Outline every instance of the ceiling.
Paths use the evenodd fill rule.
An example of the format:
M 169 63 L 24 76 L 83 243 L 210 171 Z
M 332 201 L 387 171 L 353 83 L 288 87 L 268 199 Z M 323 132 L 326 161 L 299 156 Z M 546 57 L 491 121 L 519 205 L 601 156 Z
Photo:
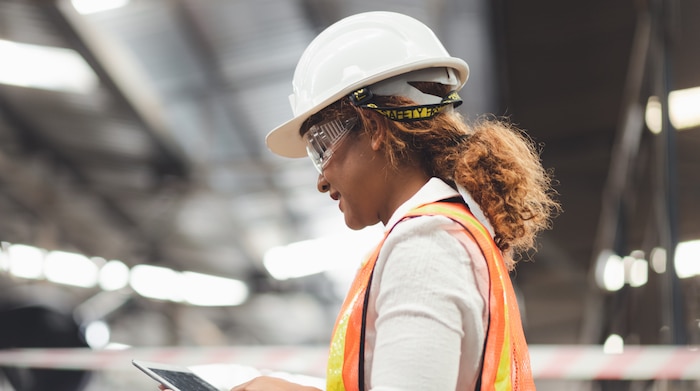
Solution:
M 513 275 L 523 298 L 528 339 L 534 343 L 600 342 L 606 333 L 619 329 L 646 342 L 664 341 L 659 332 L 670 301 L 692 302 L 688 282 L 651 274 L 648 286 L 621 295 L 601 294 L 592 283 L 595 254 L 607 247 L 623 255 L 682 240 L 700 238 L 700 128 L 652 136 L 643 123 L 643 108 L 649 95 L 663 96 L 664 91 L 700 86 L 700 3 L 691 0 L 562 2 L 553 0 L 507 1 L 454 0 L 412 1 L 268 0 L 133 0 L 125 7 L 88 15 L 77 14 L 69 2 L 0 0 L 0 40 L 72 49 L 80 54 L 98 77 L 97 87 L 87 92 L 62 92 L 0 84 L 0 240 L 125 261 L 129 266 L 146 263 L 243 279 L 255 292 L 247 304 L 233 309 L 206 309 L 198 315 L 222 335 L 194 342 L 306 342 L 324 339 L 338 299 L 323 274 L 279 283 L 268 276 L 261 261 L 268 248 L 344 230 L 341 216 L 331 199 L 315 190 L 316 174 L 310 162 L 276 157 L 264 147 L 264 134 L 290 116 L 287 98 L 296 61 L 313 36 L 337 19 L 360 11 L 389 10 L 407 13 L 431 25 L 453 55 L 465 58 L 473 71 L 464 93 L 463 113 L 472 118 L 485 113 L 507 116 L 541 145 L 544 165 L 553 170 L 564 211 L 540 240 L 539 251 Z M 55 293 L 56 288 L 4 278 L 0 286 L 11 298 L 78 305 L 96 292 Z M 136 344 L 182 342 L 182 334 L 164 339 L 129 338 L 129 329 L 142 322 L 173 324 L 147 312 L 164 306 L 135 299 L 114 323 L 124 323 L 122 337 Z M 654 311 L 642 311 L 632 304 L 642 299 L 653 304 Z M 635 318 L 644 320 L 649 328 L 633 327 Z M 669 293 L 668 286 L 680 287 L 680 296 Z M 38 73 L 54 64 L 36 64 Z M 660 30 L 667 33 L 665 42 L 657 40 Z

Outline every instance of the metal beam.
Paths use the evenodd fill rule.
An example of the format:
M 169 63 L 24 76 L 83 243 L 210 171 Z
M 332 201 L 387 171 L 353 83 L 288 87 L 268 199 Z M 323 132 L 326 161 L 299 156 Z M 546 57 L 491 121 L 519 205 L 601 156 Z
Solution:
M 602 307 L 604 298 L 595 280 L 597 257 L 603 249 L 615 250 L 624 195 L 630 184 L 629 180 L 637 158 L 644 124 L 644 109 L 641 96 L 647 70 L 646 66 L 651 39 L 651 22 L 647 9 L 641 9 L 638 14 L 633 44 L 628 65 L 627 77 L 623 94 L 622 115 L 611 153 L 610 167 L 603 192 L 601 209 L 589 270 L 589 288 L 587 293 L 580 342 L 585 343 L 599 343 L 604 323 Z
M 142 124 L 144 130 L 150 138 L 159 154 L 158 170 L 161 174 L 187 178 L 190 174 L 190 165 L 184 153 L 169 133 L 160 104 L 154 93 L 148 88 L 148 84 L 135 65 L 128 61 L 130 57 L 121 51 L 119 46 L 115 44 L 97 30 L 91 27 L 77 12 L 68 0 L 57 0 L 53 2 L 35 1 L 37 5 L 77 52 L 81 54 L 101 80 L 109 89 L 115 99 Z
M 48 164 L 53 158 L 43 155 L 29 156 L 8 156 L 0 152 L 0 181 L 4 184 L 1 191 L 36 217 L 33 221 L 27 222 L 34 228 L 33 233 L 49 228 L 56 233 L 47 236 L 40 235 L 23 239 L 34 245 L 50 249 L 74 247 L 90 256 L 98 256 L 120 258 L 128 261 L 129 255 L 140 252 L 137 242 L 129 233 L 130 229 L 116 222 L 110 207 L 106 207 L 100 198 L 93 195 L 74 181 L 71 169 L 65 166 Z

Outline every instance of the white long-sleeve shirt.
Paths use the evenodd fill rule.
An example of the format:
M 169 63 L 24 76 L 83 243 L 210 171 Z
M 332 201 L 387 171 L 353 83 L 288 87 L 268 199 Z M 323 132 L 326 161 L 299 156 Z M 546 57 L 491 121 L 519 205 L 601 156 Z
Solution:
M 365 356 L 365 383 L 368 389 L 375 391 L 422 390 L 457 390 L 474 389 L 479 373 L 487 325 L 488 271 L 485 260 L 478 247 L 471 239 L 459 240 L 458 235 L 468 238 L 457 223 L 443 216 L 422 216 L 399 222 L 388 236 L 380 252 L 373 275 L 367 312 Z M 388 230 L 412 207 L 460 195 L 438 178 L 433 178 L 397 210 L 387 224 Z

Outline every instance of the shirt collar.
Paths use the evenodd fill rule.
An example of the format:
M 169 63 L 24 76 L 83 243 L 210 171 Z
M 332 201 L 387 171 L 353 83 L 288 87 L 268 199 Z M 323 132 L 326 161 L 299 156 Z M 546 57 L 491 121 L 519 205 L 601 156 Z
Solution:
M 458 186 L 459 191 L 454 189 L 444 181 L 435 177 L 433 177 L 425 184 L 410 198 L 397 208 L 385 226 L 385 230 L 390 229 L 410 210 L 416 207 L 426 204 L 450 198 L 457 196 L 461 196 L 477 220 L 488 230 L 492 237 L 496 236 L 494 230 L 490 222 L 481 209 L 465 188 Z
M 408 211 L 418 206 L 461 195 L 457 191 L 439 178 L 433 177 L 410 198 L 397 208 L 385 226 L 385 228 L 389 229 L 395 225 Z

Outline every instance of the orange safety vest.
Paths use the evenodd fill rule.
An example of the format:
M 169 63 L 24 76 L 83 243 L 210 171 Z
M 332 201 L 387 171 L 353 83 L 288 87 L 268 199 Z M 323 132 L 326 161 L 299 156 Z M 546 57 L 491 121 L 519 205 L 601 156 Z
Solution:
M 479 246 L 486 260 L 489 273 L 489 318 L 481 372 L 478 384 L 479 390 L 518 391 L 535 390 L 529 360 L 529 356 L 521 322 L 517 301 L 508 272 L 499 249 L 486 229 L 471 213 L 466 205 L 459 203 L 437 202 L 418 207 L 408 212 L 402 219 L 428 215 L 443 215 L 459 223 Z M 364 391 L 364 335 L 367 303 L 373 270 L 381 248 L 390 230 L 389 229 L 383 239 L 361 267 L 353 282 L 336 321 L 331 341 L 327 371 L 327 391 Z

